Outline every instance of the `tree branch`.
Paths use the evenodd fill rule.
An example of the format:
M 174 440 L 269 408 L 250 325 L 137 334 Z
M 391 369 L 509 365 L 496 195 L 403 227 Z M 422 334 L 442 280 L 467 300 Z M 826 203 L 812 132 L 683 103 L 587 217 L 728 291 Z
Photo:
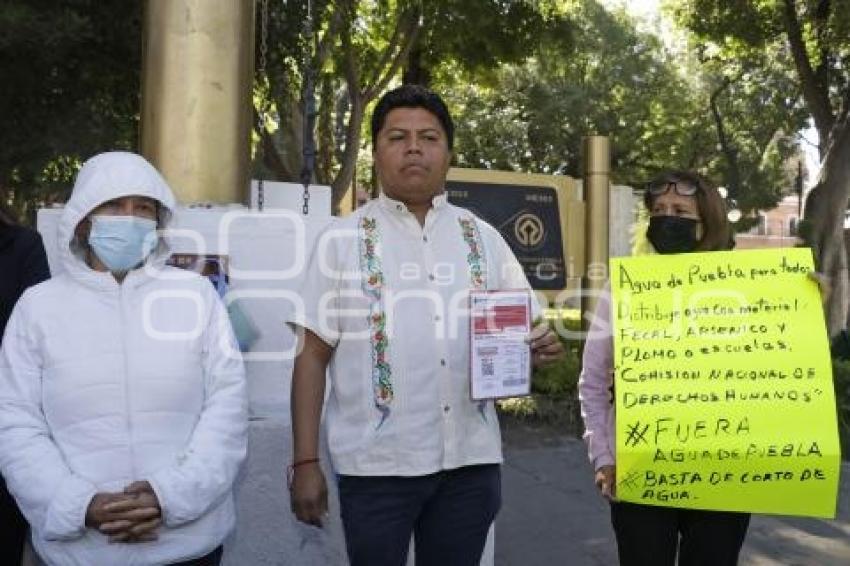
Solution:
M 350 2 L 346 2 L 348 12 L 345 24 L 342 28 L 340 33 L 343 52 L 343 70 L 349 93 L 349 98 L 353 101 L 361 97 L 360 77 L 352 43 L 351 32 L 352 20 L 354 5 Z
M 815 70 L 815 76 L 821 89 L 828 92 L 831 52 L 828 35 L 828 22 L 831 10 L 831 4 L 830 0 L 820 0 L 814 11 L 814 17 L 817 45 L 820 55 L 820 59 Z
M 377 83 L 381 75 L 382 70 L 391 63 L 392 55 L 398 45 L 402 31 L 402 24 L 404 23 L 407 13 L 402 11 L 398 17 L 395 24 L 392 35 L 388 42 L 387 46 L 383 51 L 369 78 L 366 82 L 367 86 Z
M 731 143 L 725 128 L 718 104 L 718 99 L 723 92 L 733 83 L 729 77 L 725 77 L 722 84 L 710 94 L 710 107 L 714 120 L 719 143 L 728 165 L 728 184 L 730 197 L 738 198 L 740 187 L 740 171 L 737 156 L 737 152 Z
M 360 139 L 360 130 L 363 122 L 366 105 L 387 87 L 388 83 L 397 72 L 415 40 L 420 28 L 418 11 L 404 12 L 397 22 L 393 37 L 379 60 L 381 66 L 376 68 L 375 82 L 371 84 L 361 84 L 361 77 L 352 40 L 352 21 L 357 1 L 347 0 L 345 4 L 346 14 L 345 23 L 340 31 L 343 54 L 343 69 L 349 96 L 350 109 L 345 136 L 345 143 L 340 168 L 332 183 L 332 204 L 334 211 L 338 210 L 342 197 L 353 182 Z
M 395 76 L 416 40 L 421 27 L 418 14 L 415 10 L 407 13 L 408 14 L 406 27 L 403 40 L 391 63 L 386 69 L 383 75 L 375 83 L 368 86 L 365 90 L 365 99 L 370 100 L 385 90 L 391 80 Z
M 314 59 L 314 69 L 321 69 L 331 53 L 333 44 L 341 28 L 343 21 L 344 10 L 339 10 L 332 10 L 332 16 L 328 28 L 321 38 L 318 42 Z

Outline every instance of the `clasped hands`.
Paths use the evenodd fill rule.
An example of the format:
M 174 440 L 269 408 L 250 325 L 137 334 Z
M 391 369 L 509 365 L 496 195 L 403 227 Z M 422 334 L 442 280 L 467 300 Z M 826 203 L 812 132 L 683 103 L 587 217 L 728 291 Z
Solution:
M 116 493 L 100 492 L 95 494 L 88 506 L 85 519 L 86 526 L 96 529 L 103 534 L 109 536 L 109 543 L 132 543 L 153 541 L 157 539 L 156 529 L 162 524 L 161 508 L 158 499 L 148 481 L 136 481 L 126 487 L 123 492 Z

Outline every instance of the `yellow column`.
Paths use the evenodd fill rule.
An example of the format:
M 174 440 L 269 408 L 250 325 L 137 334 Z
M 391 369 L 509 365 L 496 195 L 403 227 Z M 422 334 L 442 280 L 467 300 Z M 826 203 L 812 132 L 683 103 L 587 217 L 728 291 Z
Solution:
M 254 41 L 254 2 L 250 0 L 146 0 L 143 28 L 143 61 L 140 138 L 141 153 L 158 168 L 173 188 L 182 203 L 203 202 L 228 203 L 245 201 L 249 187 L 250 144 Z
M 610 163 L 611 158 L 609 138 L 605 136 L 590 136 L 583 139 L 583 189 L 586 206 L 586 254 L 587 266 L 584 276 L 583 288 L 590 293 L 582 300 L 582 321 L 586 327 L 596 308 L 596 298 L 593 294 L 604 288 L 608 275 L 609 237 Z

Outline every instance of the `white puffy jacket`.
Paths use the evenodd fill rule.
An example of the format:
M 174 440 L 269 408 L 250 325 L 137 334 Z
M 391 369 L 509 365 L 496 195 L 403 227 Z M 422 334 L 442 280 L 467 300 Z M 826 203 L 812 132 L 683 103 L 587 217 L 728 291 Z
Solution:
M 16 306 L 8 324 L 0 354 L 0 471 L 32 527 L 35 550 L 50 565 L 116 566 L 165 564 L 202 556 L 219 546 L 235 524 L 232 484 L 246 453 L 247 423 L 244 369 L 224 308 L 210 282 L 195 274 L 164 266 L 164 245 L 119 285 L 111 274 L 93 271 L 71 247 L 74 228 L 97 204 L 130 193 L 149 196 L 161 202 L 166 220 L 174 206 L 174 195 L 154 168 L 135 154 L 116 152 L 91 158 L 80 172 L 58 229 L 65 272 L 27 291 Z M 107 538 L 84 524 L 86 508 L 95 492 L 118 492 L 135 480 L 149 480 L 159 500 L 164 522 L 156 542 L 109 545 Z

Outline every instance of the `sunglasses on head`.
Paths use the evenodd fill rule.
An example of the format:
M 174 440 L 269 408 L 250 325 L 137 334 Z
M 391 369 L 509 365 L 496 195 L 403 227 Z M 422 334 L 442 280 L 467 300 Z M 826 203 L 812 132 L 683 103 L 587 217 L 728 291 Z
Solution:
M 698 190 L 697 187 L 689 183 L 680 183 L 673 181 L 654 185 L 650 184 L 648 188 L 649 193 L 654 196 L 658 196 L 666 193 L 672 189 L 677 194 L 681 196 L 692 196 L 696 194 Z

